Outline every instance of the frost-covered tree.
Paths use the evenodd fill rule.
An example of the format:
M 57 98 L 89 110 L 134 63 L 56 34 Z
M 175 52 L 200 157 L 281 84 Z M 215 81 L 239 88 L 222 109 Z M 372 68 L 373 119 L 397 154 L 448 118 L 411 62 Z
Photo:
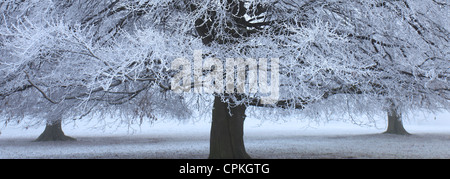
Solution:
M 383 105 L 388 114 L 388 128 L 386 133 L 403 134 L 408 134 L 404 129 L 401 121 L 402 111 L 406 112 L 420 108 L 435 109 L 443 108 L 448 110 L 449 88 L 448 78 L 450 66 L 449 60 L 449 28 L 444 19 L 448 19 L 448 4 L 444 2 L 432 1 L 377 1 L 373 2 L 353 2 L 352 6 L 357 7 L 359 11 L 340 13 L 342 17 L 353 19 L 358 30 L 348 35 L 359 40 L 363 43 L 358 46 L 363 54 L 369 54 L 372 62 L 371 69 L 371 74 L 367 79 L 373 86 L 378 88 L 377 103 Z M 332 7 L 330 11 L 336 11 L 336 7 Z
M 214 56 L 219 56 L 223 59 L 232 56 L 238 56 L 256 58 L 270 58 L 275 56 L 280 58 L 280 75 L 281 83 L 280 100 L 270 107 L 279 107 L 291 109 L 307 109 L 309 104 L 324 101 L 330 98 L 356 98 L 358 102 L 350 105 L 369 103 L 375 103 L 383 110 L 388 111 L 390 123 L 398 123 L 401 109 L 406 111 L 419 108 L 440 109 L 448 109 L 449 90 L 448 75 L 449 32 L 444 18 L 437 18 L 445 13 L 448 4 L 432 1 L 420 2 L 398 1 L 386 2 L 374 1 L 269 1 L 219 1 L 200 5 L 190 4 L 192 14 L 199 18 L 195 21 L 197 31 L 204 43 L 215 51 Z M 245 117 L 246 106 L 259 105 L 259 96 L 224 95 L 215 98 L 214 106 L 210 157 L 247 157 L 242 142 L 242 122 Z M 231 136 L 229 140 L 219 140 L 213 138 L 220 135 Z M 341 104 L 334 107 L 347 106 L 348 100 L 342 100 Z M 434 9 L 430 12 L 418 8 L 424 6 Z M 220 132 L 213 131 L 220 126 L 227 126 Z M 223 152 L 224 146 L 235 146 L 229 148 L 229 152 Z M 374 105 L 365 105 L 366 109 L 359 107 L 358 109 L 366 110 Z M 313 109 L 320 112 L 320 108 Z
M 47 127 L 43 134 L 38 140 L 60 140 L 71 139 L 64 136 L 61 130 L 61 119 L 79 119 L 89 115 L 110 114 L 118 118 L 124 117 L 123 123 L 128 124 L 134 123 L 141 124 L 145 119 L 154 120 L 161 114 L 167 114 L 180 117 L 187 114 L 186 107 L 175 105 L 182 103 L 182 98 L 178 95 L 165 91 L 161 91 L 155 80 L 162 69 L 156 57 L 154 61 L 147 60 L 158 43 L 163 44 L 164 38 L 157 33 L 144 34 L 133 36 L 128 34 L 134 27 L 135 23 L 126 24 L 137 20 L 136 12 L 128 9 L 128 4 L 117 1 L 80 1 L 74 2 L 52 1 L 40 1 L 30 5 L 26 2 L 20 1 L 11 1 L 1 5 L 11 12 L 3 15 L 1 36 L 4 46 L 1 51 L 6 55 L 1 59 L 2 73 L 6 76 L 1 82 L 2 92 L 0 96 L 2 100 L 2 108 L 6 119 L 5 124 L 32 116 L 35 123 L 47 122 Z M 138 79 L 134 78 L 143 72 L 147 72 Z M 175 109 L 179 113 L 166 113 Z M 13 5 L 19 6 L 16 8 L 9 8 Z M 140 44 L 144 41 L 150 42 L 146 44 Z
M 261 0 L 245 1 L 241 0 L 187 1 L 182 0 L 160 1 L 86 1 L 54 2 L 47 14 L 42 16 L 25 16 L 12 22 L 5 22 L 1 31 L 4 52 L 9 56 L 1 61 L 1 73 L 7 76 L 3 81 L 1 97 L 3 106 L 18 96 L 35 99 L 24 103 L 18 108 L 29 112 L 27 117 L 37 113 L 38 102 L 46 103 L 44 110 L 61 111 L 63 118 L 78 118 L 99 111 L 113 115 L 120 113 L 130 117 L 135 111 L 147 117 L 162 111 L 173 110 L 177 113 L 187 108 L 194 109 L 199 105 L 181 100 L 189 95 L 204 99 L 214 96 L 209 158 L 249 158 L 244 146 L 243 127 L 246 114 L 251 106 L 271 108 L 281 108 L 288 111 L 338 112 L 345 109 L 350 113 L 360 113 L 370 110 L 390 111 L 391 116 L 402 111 L 425 107 L 431 109 L 448 108 L 449 91 L 448 74 L 448 29 L 444 20 L 437 17 L 449 7 L 445 2 L 431 1 L 421 2 L 440 11 L 424 12 L 416 2 L 405 1 L 335 1 L 325 0 L 315 1 Z M 182 84 L 180 88 L 172 89 L 173 83 Z M 147 109 L 152 107 L 158 109 L 149 114 Z M 378 109 L 371 109 L 371 104 L 378 104 Z M 268 94 L 276 97 L 265 101 Z M 259 85 L 253 86 L 252 80 L 258 81 Z M 326 106 L 331 102 L 338 102 L 333 106 Z M 160 99 L 172 100 L 163 103 Z M 172 92 L 191 92 L 179 94 Z

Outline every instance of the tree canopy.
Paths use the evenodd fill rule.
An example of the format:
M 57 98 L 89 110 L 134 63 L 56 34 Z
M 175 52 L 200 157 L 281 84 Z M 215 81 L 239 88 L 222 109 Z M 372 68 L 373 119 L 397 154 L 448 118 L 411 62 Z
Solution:
M 259 68 L 267 66 L 267 74 L 254 72 L 250 64 L 230 64 L 244 69 L 248 81 L 242 82 L 246 91 L 239 93 L 232 91 L 213 94 L 227 104 L 289 109 L 304 109 L 334 100 L 342 103 L 331 108 L 353 108 L 355 112 L 367 110 L 375 105 L 385 111 L 394 103 L 405 111 L 418 108 L 439 109 L 449 109 L 449 50 L 448 3 L 435 0 L 418 1 L 406 0 L 391 1 L 277 0 L 225 0 L 203 1 L 168 0 L 162 1 L 146 0 L 124 1 L 116 0 L 94 1 L 90 0 L 68 1 L 28 1 L 8 0 L 0 4 L 2 14 L 1 19 L 0 40 L 1 44 L 0 75 L 4 76 L 0 81 L 0 111 L 10 117 L 41 116 L 45 118 L 77 119 L 92 113 L 101 112 L 116 114 L 139 119 L 154 118 L 156 114 L 167 114 L 184 118 L 195 105 L 185 99 L 189 94 L 171 92 L 171 82 L 180 72 L 181 68 L 171 69 L 173 60 L 183 58 L 192 66 L 193 73 L 187 77 L 189 92 L 196 90 L 195 74 L 199 74 L 201 86 L 219 83 L 210 78 L 215 71 L 224 72 L 223 78 L 235 76 L 226 72 L 225 67 L 217 64 L 227 64 L 229 58 L 255 59 Z M 263 104 L 260 99 L 267 96 L 267 90 L 258 85 L 256 90 L 251 88 L 249 78 L 254 73 L 259 81 L 279 79 L 277 100 L 270 104 Z M 318 111 L 331 109 L 322 105 L 312 110 Z M 210 64 L 205 62 L 209 58 L 217 59 L 216 63 Z M 201 96 L 211 96 L 211 93 L 196 93 Z M 278 71 L 269 69 L 278 63 Z M 225 91 L 227 84 L 218 85 Z M 201 65 L 200 71 L 195 70 L 196 65 Z M 195 63 L 196 58 L 201 60 L 199 64 Z M 366 108 L 358 105 L 365 104 Z

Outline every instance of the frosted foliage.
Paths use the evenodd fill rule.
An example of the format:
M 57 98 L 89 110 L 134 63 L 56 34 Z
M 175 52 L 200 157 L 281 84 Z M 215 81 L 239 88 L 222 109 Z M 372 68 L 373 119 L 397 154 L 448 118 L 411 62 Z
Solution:
M 4 43 L 2 53 L 8 54 L 1 61 L 2 73 L 6 78 L 1 80 L 2 96 L 2 110 L 6 115 L 6 124 L 13 119 L 19 120 L 27 116 L 32 116 L 38 120 L 80 119 L 89 116 L 108 113 L 118 117 L 126 118 L 126 124 L 131 120 L 155 120 L 161 117 L 176 117 L 183 119 L 189 115 L 189 111 L 183 101 L 183 97 L 155 87 L 160 83 L 155 79 L 162 79 L 168 63 L 157 59 L 172 59 L 183 55 L 169 49 L 177 49 L 181 42 L 187 42 L 186 38 L 173 36 L 169 38 L 153 28 L 132 31 L 128 32 L 121 28 L 113 29 L 121 33 L 107 40 L 102 39 L 106 34 L 98 34 L 101 29 L 108 29 L 112 22 L 103 22 L 98 26 L 89 23 L 85 25 L 76 20 L 82 12 L 73 12 L 79 10 L 73 7 L 81 4 L 68 5 L 67 11 L 62 12 L 63 9 L 56 9 L 43 16 L 25 16 L 18 18 L 12 18 L 16 22 L 10 24 L 5 21 L 0 32 Z M 106 8 L 107 3 L 97 8 Z
M 151 120 L 165 116 L 183 119 L 194 113 L 189 110 L 201 111 L 209 105 L 211 94 L 173 93 L 170 88 L 170 81 L 179 71 L 170 69 L 173 60 L 182 57 L 194 64 L 194 50 L 202 50 L 202 60 L 213 56 L 225 64 L 227 58 L 280 59 L 280 92 L 279 101 L 272 105 L 261 105 L 260 100 L 264 95 L 260 93 L 247 93 L 239 95 L 215 94 L 231 105 L 244 104 L 250 106 L 274 108 L 274 115 L 288 114 L 302 115 L 316 119 L 329 119 L 335 116 L 374 115 L 386 110 L 393 102 L 404 111 L 422 108 L 432 110 L 449 109 L 449 53 L 448 2 L 435 0 L 419 1 L 362 1 L 358 0 L 344 1 L 325 0 L 315 1 L 261 0 L 240 1 L 236 0 L 194 1 L 173 0 L 97 1 L 86 0 L 72 1 L 10 1 L 0 3 L 2 15 L 0 31 L 1 43 L 0 75 L 5 76 L 0 81 L 0 109 L 7 117 L 6 121 L 31 116 L 45 120 L 78 119 L 99 114 L 123 118 L 123 122 L 147 119 Z

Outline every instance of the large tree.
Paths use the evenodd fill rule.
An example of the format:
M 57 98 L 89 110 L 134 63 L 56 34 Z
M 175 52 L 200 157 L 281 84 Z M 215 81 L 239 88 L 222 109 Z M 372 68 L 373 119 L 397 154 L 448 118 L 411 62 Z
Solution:
M 408 134 L 402 123 L 402 113 L 420 108 L 437 109 L 443 108 L 448 110 L 449 88 L 448 80 L 449 76 L 449 40 L 450 36 L 448 25 L 443 19 L 448 18 L 448 4 L 444 2 L 432 1 L 404 1 L 368 2 L 362 3 L 360 9 L 367 9 L 357 13 L 359 17 L 356 24 L 360 28 L 351 36 L 360 39 L 362 43 L 359 48 L 363 48 L 362 52 L 371 54 L 373 61 L 371 76 L 367 80 L 379 87 L 378 104 L 383 104 L 384 108 L 388 115 L 388 127 L 385 133 L 398 134 Z M 362 36 L 357 34 L 368 34 Z
M 132 32 L 134 23 L 139 19 L 138 12 L 132 11 L 126 8 L 129 4 L 118 1 L 79 1 L 75 2 L 55 1 L 44 1 L 32 2 L 15 0 L 2 2 L 1 7 L 5 9 L 2 21 L 1 39 L 4 45 L 1 52 L 5 54 L 1 60 L 2 73 L 5 77 L 0 80 L 2 109 L 6 124 L 32 117 L 33 122 L 39 124 L 44 122 L 47 126 L 44 132 L 37 140 L 62 140 L 73 139 L 65 136 L 61 129 L 61 120 L 79 120 L 89 115 L 96 116 L 109 114 L 117 118 L 125 118 L 118 124 L 142 124 L 144 120 L 156 120 L 158 116 L 166 114 L 170 116 L 180 117 L 188 114 L 187 109 L 180 105 L 176 105 L 184 102 L 180 96 L 160 89 L 155 79 L 161 69 L 152 66 L 158 66 L 158 62 L 154 61 L 139 64 L 128 57 L 137 59 L 141 62 L 146 61 L 155 45 L 144 46 L 133 40 L 138 39 L 125 33 Z M 132 77 L 145 71 L 144 75 L 137 84 Z M 154 34 L 150 38 L 162 38 Z M 174 110 L 178 113 L 167 113 Z M 159 43 L 148 39 L 152 43 Z
M 243 129 L 246 112 L 249 106 L 253 106 L 294 110 L 308 110 L 312 104 L 324 104 L 328 101 L 341 100 L 341 104 L 334 106 L 338 110 L 355 104 L 378 103 L 381 109 L 393 116 L 400 111 L 424 107 L 432 109 L 448 108 L 449 91 L 448 74 L 448 29 L 443 21 L 438 22 L 429 14 L 421 11 L 407 1 L 302 1 L 273 0 L 261 1 L 218 0 L 214 1 L 186 1 L 182 0 L 164 1 L 92 1 L 60 2 L 55 1 L 45 16 L 26 16 L 4 24 L 1 31 L 3 47 L 10 57 L 2 60 L 1 74 L 8 75 L 3 81 L 1 97 L 13 100 L 15 95 L 23 95 L 42 100 L 49 106 L 67 106 L 62 118 L 77 118 L 110 107 L 116 110 L 106 110 L 106 113 L 115 114 L 118 110 L 128 116 L 137 110 L 141 115 L 150 106 L 166 109 L 194 108 L 198 105 L 183 102 L 182 98 L 193 94 L 171 92 L 174 82 L 185 92 L 194 92 L 198 98 L 214 97 L 211 133 L 210 158 L 249 158 L 244 146 Z M 423 2 L 443 11 L 449 5 L 435 1 Z M 165 96 L 178 103 L 167 105 L 152 96 Z M 36 103 L 26 103 L 19 108 L 30 109 L 36 107 Z M 329 108 L 323 107 L 312 109 L 320 112 Z M 349 105 L 349 97 L 358 101 Z M 31 109 L 29 115 L 37 112 Z

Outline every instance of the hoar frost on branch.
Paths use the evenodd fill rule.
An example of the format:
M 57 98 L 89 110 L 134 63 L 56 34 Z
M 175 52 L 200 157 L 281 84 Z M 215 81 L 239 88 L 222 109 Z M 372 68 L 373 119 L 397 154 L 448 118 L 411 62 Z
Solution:
M 334 112 L 345 111 L 358 114 L 373 110 L 375 104 L 380 110 L 387 111 L 394 107 L 404 111 L 420 108 L 437 109 L 449 109 L 449 31 L 447 21 L 449 4 L 435 0 L 419 1 L 406 0 L 392 1 L 276 0 L 264 0 L 242 1 L 236 0 L 192 1 L 178 0 L 156 1 L 149 0 L 131 1 L 98 1 L 84 0 L 75 2 L 40 1 L 33 5 L 17 1 L 8 1 L 0 6 L 6 8 L 1 30 L 2 53 L 7 54 L 1 61 L 0 74 L 7 76 L 0 81 L 2 91 L 0 95 L 3 106 L 17 95 L 34 98 L 21 104 L 23 109 L 35 107 L 38 101 L 50 106 L 68 105 L 66 117 L 82 116 L 103 107 L 123 111 L 136 111 L 152 116 L 144 108 L 152 105 L 163 110 L 172 109 L 157 100 L 166 99 L 181 111 L 198 106 L 182 99 L 192 94 L 175 94 L 170 91 L 170 81 L 180 70 L 169 69 L 173 60 L 182 57 L 194 65 L 194 50 L 202 50 L 201 59 L 215 58 L 225 65 L 227 58 L 260 59 L 279 58 L 280 97 L 273 105 L 261 104 L 262 93 L 242 94 L 215 93 L 215 110 L 228 105 L 227 113 L 214 112 L 212 117 L 228 113 L 230 119 L 237 120 L 245 119 L 246 106 L 259 106 L 285 109 L 292 111 Z M 211 67 L 201 71 L 202 76 L 210 75 L 216 68 Z M 147 101 L 139 109 L 137 101 Z M 11 9 L 9 4 L 23 4 Z M 24 17 L 16 18 L 10 14 L 20 14 Z M 212 94 L 197 94 L 202 98 Z M 245 74 L 251 73 L 249 68 Z
M 138 116 L 141 121 L 145 118 L 155 118 L 156 113 L 182 117 L 188 114 L 183 106 L 174 107 L 183 103 L 180 96 L 168 94 L 154 86 L 165 85 L 155 79 L 162 79 L 167 64 L 155 59 L 174 58 L 179 55 L 168 49 L 176 49 L 180 42 L 180 38 L 167 39 L 164 35 L 151 28 L 137 31 L 131 35 L 124 30 L 114 29 L 121 34 L 106 40 L 97 38 L 104 36 L 97 33 L 103 28 L 94 25 L 99 23 L 98 19 L 92 18 L 95 23 L 85 25 L 59 17 L 74 13 L 69 11 L 64 14 L 56 13 L 49 13 L 30 20 L 29 16 L 14 20 L 17 22 L 9 25 L 6 21 L 1 32 L 4 44 L 4 51 L 8 50 L 11 58 L 2 59 L 3 72 L 7 78 L 3 81 L 1 98 L 6 98 L 5 103 L 7 112 L 12 117 L 22 117 L 36 113 L 45 114 L 47 120 L 59 120 L 64 113 L 64 118 L 79 118 L 105 107 L 123 111 L 125 117 Z M 31 100 L 21 101 L 16 101 L 16 95 L 28 94 Z M 156 104 L 164 100 L 173 106 Z M 163 112 L 175 109 L 180 112 L 176 113 Z M 37 109 L 30 109 L 34 106 L 41 106 Z M 109 29 L 109 25 L 105 25 L 104 29 Z

